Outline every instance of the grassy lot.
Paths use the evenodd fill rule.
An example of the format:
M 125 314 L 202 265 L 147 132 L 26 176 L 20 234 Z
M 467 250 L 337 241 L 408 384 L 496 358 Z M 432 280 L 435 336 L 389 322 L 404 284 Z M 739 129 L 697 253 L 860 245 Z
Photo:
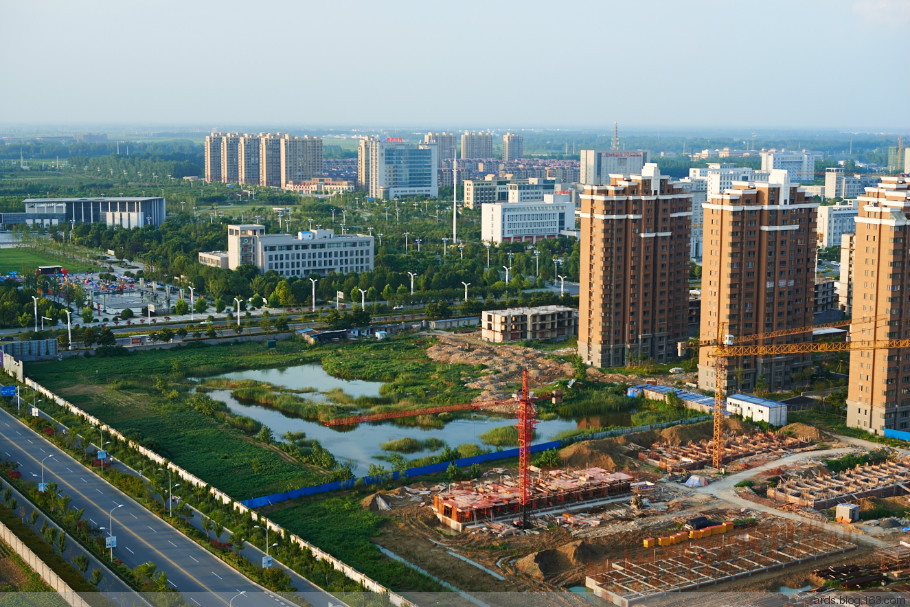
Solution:
M 322 362 L 328 370 L 344 377 L 386 381 L 383 390 L 394 404 L 380 407 L 399 407 L 469 400 L 476 392 L 462 387 L 460 372 L 471 367 L 436 364 L 427 358 L 424 351 L 426 346 L 409 339 L 311 347 L 292 340 L 278 342 L 276 349 L 267 349 L 262 343 L 235 343 L 130 353 L 124 356 L 78 358 L 27 364 L 26 371 L 30 377 L 127 435 L 175 462 L 239 500 L 332 480 L 335 471 L 317 467 L 254 438 L 260 425 L 205 406 L 191 390 L 196 384 L 190 379 L 238 370 L 283 367 Z M 377 409 L 373 402 L 353 398 L 347 407 Z
M 60 265 L 70 271 L 75 272 L 97 271 L 99 267 L 75 260 L 50 253 L 28 248 L 5 248 L 0 250 L 0 274 L 5 274 L 11 271 L 15 271 L 23 274 L 32 273 L 40 266 L 53 265 Z

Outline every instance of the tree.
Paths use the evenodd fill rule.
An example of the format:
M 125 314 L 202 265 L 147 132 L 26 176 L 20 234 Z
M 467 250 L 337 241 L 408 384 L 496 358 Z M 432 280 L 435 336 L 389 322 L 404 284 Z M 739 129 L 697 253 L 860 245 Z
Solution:
M 86 306 L 82 309 L 81 314 L 82 321 L 87 324 L 93 321 L 93 311 L 91 307 Z
M 96 342 L 97 338 L 96 330 L 91 327 L 87 327 L 83 330 L 82 337 L 82 341 L 86 347 L 90 347 Z
M 175 302 L 174 309 L 174 313 L 177 315 L 183 315 L 187 314 L 189 310 L 189 306 L 184 299 L 179 299 Z
M 215 309 L 216 313 L 220 313 L 224 311 L 226 305 L 223 299 L 219 298 L 215 298 Z
M 289 330 L 289 323 L 287 315 L 283 314 L 274 322 L 276 330 L 281 332 L 285 332 Z
M 270 315 L 268 311 L 264 311 L 261 318 L 260 322 L 260 326 L 263 331 L 267 331 L 271 330 L 272 326 L 272 320 Z
M 445 300 L 439 300 L 441 301 L 431 302 L 425 307 L 425 313 L 428 319 L 440 319 L 449 317 L 451 313 L 449 305 Z
M 116 342 L 116 338 L 114 334 L 110 328 L 106 327 L 99 332 L 98 338 L 98 343 L 102 346 L 113 346 Z
M 166 327 L 159 332 L 159 339 L 163 342 L 169 342 L 173 339 L 174 335 L 174 331 L 171 329 Z
M 207 302 L 206 302 L 205 298 L 199 297 L 195 302 L 193 308 L 195 313 L 201 314 L 205 312 L 208 306 Z
M 18 316 L 17 320 L 20 326 L 24 328 L 32 325 L 34 321 L 34 316 L 28 313 L 24 313 Z
M 120 316 L 121 319 L 126 320 L 130 319 L 134 317 L 134 313 L 132 309 L 128 308 L 126 308 L 121 311 Z
M 266 444 L 271 444 L 274 440 L 273 435 L 271 430 L 267 425 L 263 425 L 257 435 L 257 439 Z

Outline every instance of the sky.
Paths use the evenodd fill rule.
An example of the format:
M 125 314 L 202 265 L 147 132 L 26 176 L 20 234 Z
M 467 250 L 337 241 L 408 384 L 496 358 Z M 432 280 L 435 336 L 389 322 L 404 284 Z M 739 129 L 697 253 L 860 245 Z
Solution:
M 450 3 L 433 0 L 245 0 L 0 0 L 0 124 L 8 126 L 51 124 L 195 125 L 203 129 L 250 125 L 376 126 L 445 129 L 612 127 L 613 123 L 658 128 L 727 127 L 907 131 L 910 126 L 910 1 L 906 0 L 520 0 L 458 0 Z

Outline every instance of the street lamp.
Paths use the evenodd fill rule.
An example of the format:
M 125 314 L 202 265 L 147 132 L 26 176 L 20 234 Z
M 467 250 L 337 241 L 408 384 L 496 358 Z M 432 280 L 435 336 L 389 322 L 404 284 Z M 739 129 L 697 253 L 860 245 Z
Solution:
M 420 244 L 422 243 L 422 239 L 418 238 L 415 241 L 417 248 L 418 254 L 420 251 Z
M 414 279 L 418 274 L 410 271 L 406 272 L 409 274 L 410 278 L 410 295 L 413 296 L 414 294 Z
M 266 557 L 270 556 L 269 555 L 269 551 L 270 547 L 274 547 L 278 545 L 278 543 L 269 544 L 268 539 L 268 534 L 269 530 L 268 525 L 259 526 L 261 525 L 255 525 L 254 528 L 264 528 L 266 536 Z
M 408 242 L 409 232 L 405 232 L 404 234 L 405 240 L 405 252 L 407 252 L 408 248 Z
M 43 316 L 41 318 L 41 331 L 44 331 L 44 320 L 48 320 L 49 321 L 53 320 L 52 318 Z
M 316 301 L 315 296 L 316 285 L 318 281 L 317 279 L 309 278 L 311 285 L 312 289 L 311 298 L 312 299 L 311 304 L 311 312 L 315 312 L 315 305 Z
M 175 486 L 172 485 L 172 472 L 170 468 L 167 468 L 166 470 L 168 474 L 169 481 L 168 504 L 169 516 L 172 516 L 173 488 L 179 487 L 179 484 Z M 158 468 L 159 471 L 164 471 L 166 469 Z
M 564 296 L 564 281 L 566 277 L 561 275 L 556 276 L 560 279 L 560 292 L 561 296 Z
M 53 453 L 44 457 L 41 461 L 42 470 L 41 477 L 41 484 L 39 487 L 39 492 L 45 492 L 45 483 L 44 479 L 45 465 L 44 463 L 46 459 L 55 457 Z
M 486 250 L 487 254 L 487 268 L 489 271 L 490 265 L 490 247 L 491 247 L 490 243 L 485 243 Z
M 64 309 L 67 316 L 67 320 L 68 342 L 68 349 L 72 351 L 72 346 L 71 323 L 71 311 L 68 309 Z
M 38 316 L 37 301 L 38 303 L 37 297 L 33 296 L 30 297 L 33 299 L 34 305 L 34 312 L 35 332 L 39 331 L 38 330 Z
M 553 259 L 554 267 L 554 276 L 558 276 L 558 268 L 559 260 L 557 259 Z M 555 280 L 554 278 L 554 282 L 555 284 Z
M 358 287 L 358 291 L 360 291 L 361 295 L 361 306 L 362 310 L 365 310 L 365 295 L 367 291 L 362 289 Z
M 379 239 L 379 245 L 381 248 L 382 244 L 382 238 L 383 234 L 382 233 L 378 233 L 377 235 Z
M 112 519 L 112 512 L 117 509 L 123 506 L 123 504 L 118 504 L 109 511 L 109 532 L 110 540 L 109 544 L 110 550 L 110 561 L 113 562 L 113 549 L 116 543 L 116 538 L 113 534 Z
M 506 266 L 501 266 L 504 268 L 505 272 L 505 281 L 508 288 L 509 279 L 509 276 L 510 268 Z
M 535 276 L 539 278 L 539 258 L 540 252 L 539 250 L 535 250 L 534 252 L 536 264 L 536 269 Z
M 241 323 L 240 314 L 240 308 L 241 300 L 235 297 L 234 300 L 236 304 L 236 313 L 237 323 L 238 327 L 239 327 Z
M 462 281 L 462 283 L 464 286 L 465 291 L 464 300 L 466 303 L 468 300 L 468 288 L 471 283 L 467 283 Z
M 463 244 L 459 244 L 458 247 L 460 253 L 460 257 L 463 261 L 463 252 L 464 246 Z
M 450 238 L 444 237 L 442 238 L 443 244 L 443 257 L 445 257 L 447 252 L 447 243 L 449 239 Z
M 191 295 L 191 302 L 190 306 L 191 316 L 191 322 L 195 321 L 194 320 L 194 287 L 192 286 L 187 287 L 189 288 Z

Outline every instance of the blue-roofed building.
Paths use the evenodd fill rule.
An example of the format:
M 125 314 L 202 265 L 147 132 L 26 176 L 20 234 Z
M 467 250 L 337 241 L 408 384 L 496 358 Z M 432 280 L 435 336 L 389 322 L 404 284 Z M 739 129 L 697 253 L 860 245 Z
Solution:
M 742 416 L 743 418 L 758 421 L 764 421 L 774 426 L 783 426 L 787 424 L 787 405 L 779 402 L 762 398 L 753 395 L 738 394 L 727 397 L 727 408 L 731 413 Z
M 682 390 L 674 387 L 661 385 L 643 384 L 628 388 L 627 395 L 631 397 L 643 396 L 650 400 L 656 400 L 666 402 L 670 393 L 675 393 L 682 403 L 686 408 L 707 413 L 713 413 L 714 398 Z

